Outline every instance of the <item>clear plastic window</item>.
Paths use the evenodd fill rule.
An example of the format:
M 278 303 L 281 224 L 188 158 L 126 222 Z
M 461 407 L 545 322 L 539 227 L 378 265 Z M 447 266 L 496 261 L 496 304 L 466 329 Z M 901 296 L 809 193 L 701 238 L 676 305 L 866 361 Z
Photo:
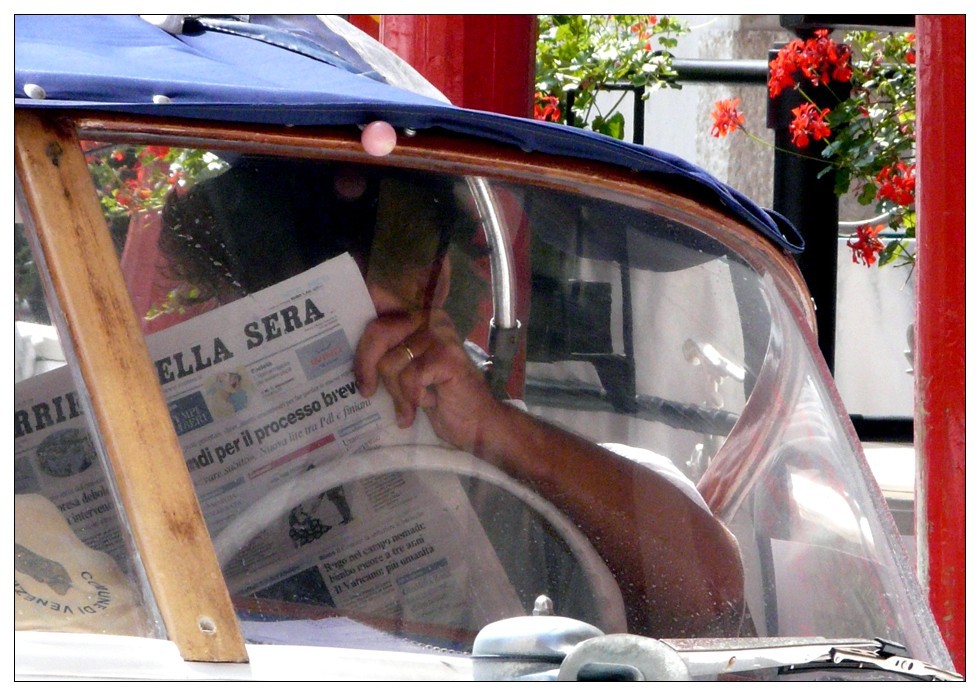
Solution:
M 38 264 L 28 240 L 29 231 L 19 219 L 15 224 L 14 343 L 15 349 L 14 468 L 14 613 L 16 630 L 75 632 L 162 637 L 163 631 L 118 503 L 98 434 L 87 415 L 86 396 L 65 358 L 66 350 L 51 319 L 58 314 L 46 298 L 42 263 Z
M 374 165 L 161 147 L 86 143 L 87 152 L 111 229 L 118 234 L 121 265 L 247 640 L 415 650 L 469 649 L 476 631 L 492 620 L 528 614 L 540 594 L 552 599 L 556 613 L 591 622 L 607 632 L 627 631 L 660 637 L 879 633 L 916 643 L 921 605 L 856 454 L 813 360 L 805 329 L 763 269 L 753 267 L 724 241 L 731 231 L 658 205 L 488 178 L 451 175 Z M 809 597 L 791 591 L 800 568 L 819 568 L 830 546 L 853 558 L 873 591 L 848 591 L 846 620 L 813 609 L 838 597 L 824 584 L 808 584 Z M 449 411 L 451 389 L 474 376 L 503 406 L 491 406 L 474 386 L 475 400 Z M 501 327 L 501 307 L 516 321 Z

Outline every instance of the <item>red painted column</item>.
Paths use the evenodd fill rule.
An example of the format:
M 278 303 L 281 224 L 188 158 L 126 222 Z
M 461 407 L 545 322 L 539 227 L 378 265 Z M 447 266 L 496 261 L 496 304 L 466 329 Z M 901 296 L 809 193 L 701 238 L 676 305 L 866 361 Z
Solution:
M 381 15 L 379 40 L 409 63 L 457 106 L 518 116 L 531 117 L 537 26 L 536 15 Z
M 918 237 L 915 362 L 916 394 L 915 438 L 921 495 L 917 496 L 918 567 L 934 613 L 958 671 L 965 674 L 965 254 L 965 15 L 919 15 L 916 19 L 917 56 L 917 189 L 916 200 Z
M 379 28 L 380 15 L 347 15 L 347 20 L 354 26 L 368 34 L 373 39 L 378 40 L 380 27 Z

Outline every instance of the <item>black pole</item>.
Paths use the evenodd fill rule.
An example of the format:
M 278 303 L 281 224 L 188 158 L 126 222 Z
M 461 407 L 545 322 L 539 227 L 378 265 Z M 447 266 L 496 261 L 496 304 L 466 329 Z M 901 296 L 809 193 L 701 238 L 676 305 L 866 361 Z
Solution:
M 644 87 L 635 87 L 632 89 L 634 110 L 633 121 L 633 143 L 643 145 L 645 138 L 645 103 L 643 99 Z
M 774 158 L 773 209 L 787 217 L 796 227 L 805 241 L 805 250 L 797 256 L 797 262 L 813 298 L 816 312 L 818 346 L 833 373 L 836 335 L 836 303 L 839 206 L 838 197 L 834 191 L 834 174 L 832 170 L 820 175 L 829 164 L 820 157 L 825 143 L 812 141 L 803 150 L 793 144 L 789 126 L 793 118 L 792 110 L 808 101 L 795 90 L 786 88 L 780 95 L 769 100 L 767 125 L 774 130 L 775 153 Z M 848 96 L 849 83 L 834 83 L 833 89 L 823 86 L 815 88 L 807 83 L 803 89 L 818 109 L 831 108 Z M 770 60 L 776 57 L 777 47 L 770 51 Z

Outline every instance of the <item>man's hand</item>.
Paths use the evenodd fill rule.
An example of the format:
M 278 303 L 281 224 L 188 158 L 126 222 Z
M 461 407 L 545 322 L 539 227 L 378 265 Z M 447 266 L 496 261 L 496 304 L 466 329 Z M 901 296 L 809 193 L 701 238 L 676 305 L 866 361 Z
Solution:
M 448 315 L 443 310 L 386 313 L 368 325 L 356 349 L 354 363 L 359 389 L 364 396 L 371 397 L 382 382 L 393 399 L 399 427 L 406 428 L 413 424 L 419 406 L 425 410 L 437 435 L 454 446 L 472 452 L 479 443 L 484 426 L 499 412 L 500 405 L 492 395 L 482 375 L 471 362 Z

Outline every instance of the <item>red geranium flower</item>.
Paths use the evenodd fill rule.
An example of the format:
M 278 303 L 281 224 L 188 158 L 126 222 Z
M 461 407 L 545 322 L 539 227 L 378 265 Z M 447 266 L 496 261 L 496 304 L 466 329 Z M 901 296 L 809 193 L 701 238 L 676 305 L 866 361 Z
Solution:
M 740 102 L 740 98 L 724 100 L 717 101 L 712 112 L 712 117 L 714 121 L 711 131 L 713 137 L 723 137 L 736 130 L 744 124 L 745 120 L 745 116 L 738 108 Z
M 824 119 L 830 111 L 829 107 L 819 111 L 812 103 L 806 103 L 792 110 L 793 118 L 789 126 L 792 141 L 795 146 L 802 149 L 809 145 L 810 139 L 819 140 L 826 138 L 831 134 L 830 128 Z
M 799 41 L 794 41 L 781 49 L 770 63 L 769 93 L 772 98 L 778 96 L 785 88 L 795 86 L 796 82 L 794 77 L 797 70 L 797 62 L 795 58 L 794 45 Z
M 650 29 L 650 24 L 656 24 L 656 16 L 648 16 L 648 22 L 641 21 L 636 23 L 630 27 L 630 31 L 635 34 L 640 41 L 645 41 L 644 46 L 645 50 L 650 51 L 652 46 L 648 40 L 652 37 L 652 32 Z
M 795 39 L 784 46 L 770 63 L 769 93 L 771 97 L 777 97 L 786 87 L 795 87 L 798 74 L 815 86 L 826 85 L 831 81 L 846 82 L 851 79 L 850 56 L 850 49 L 845 45 L 838 44 L 829 37 L 829 31 L 825 29 L 816 31 L 813 37 L 806 40 Z
M 852 250 L 852 263 L 862 263 L 869 267 L 876 262 L 878 256 L 885 248 L 884 243 L 878 238 L 878 234 L 884 229 L 884 225 L 879 225 L 873 228 L 869 225 L 862 225 L 856 229 L 856 238 L 847 242 L 847 246 Z
M 534 114 L 534 118 L 538 120 L 557 122 L 561 119 L 561 113 L 557 97 L 539 92 L 535 94 Z
M 905 206 L 913 204 L 915 200 L 915 186 L 916 182 L 915 165 L 909 165 L 903 162 L 892 165 L 887 165 L 880 171 L 875 180 L 879 187 L 876 196 L 878 200 L 889 200 L 900 206 Z

